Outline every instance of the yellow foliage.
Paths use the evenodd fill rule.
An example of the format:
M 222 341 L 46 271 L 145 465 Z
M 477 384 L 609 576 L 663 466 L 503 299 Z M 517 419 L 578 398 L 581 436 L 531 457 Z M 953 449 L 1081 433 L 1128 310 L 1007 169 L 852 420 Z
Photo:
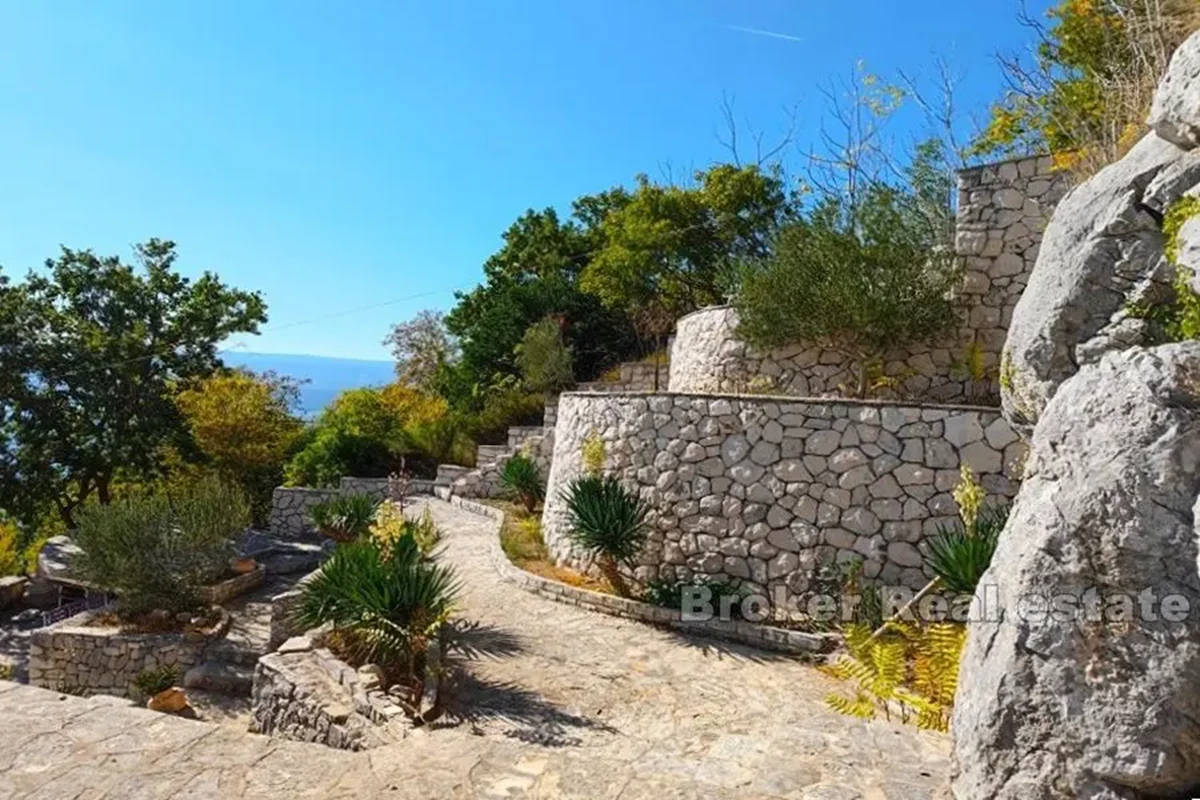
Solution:
M 294 438 L 301 430 L 301 422 L 289 412 L 286 390 L 280 383 L 243 371 L 231 371 L 212 375 L 178 394 L 175 401 L 188 423 L 196 444 L 219 470 L 240 477 L 253 470 L 281 464 Z
M 954 498 L 959 507 L 959 512 L 967 532 L 974 533 L 977 518 L 980 510 L 986 498 L 986 491 L 976 479 L 972 470 L 967 464 L 961 466 L 960 480 L 952 492 Z
M 870 627 L 859 624 L 848 625 L 845 632 L 848 653 L 822 669 L 828 675 L 854 684 L 851 696 L 833 694 L 826 698 L 831 708 L 849 716 L 870 719 L 881 713 L 890 720 L 895 714 L 903 723 L 914 724 L 919 728 L 946 731 L 957 685 L 958 667 L 965 638 L 965 626 L 954 623 L 936 623 L 923 626 L 893 621 L 880 637 L 872 640 Z
M 606 455 L 606 444 L 596 431 L 592 430 L 584 440 L 581 450 L 581 456 L 583 471 L 589 475 L 600 475 L 603 471 Z
M 381 397 L 385 406 L 396 413 L 402 420 L 405 427 L 424 425 L 439 421 L 449 413 L 448 404 L 442 397 L 421 392 L 409 386 L 394 382 L 380 390 Z
M 396 541 L 406 535 L 413 536 L 421 552 L 427 554 L 433 550 L 440 538 L 440 534 L 427 507 L 419 519 L 413 520 L 406 518 L 399 504 L 391 502 L 383 502 L 377 507 L 374 520 L 369 530 L 369 535 L 385 558 L 390 552 Z

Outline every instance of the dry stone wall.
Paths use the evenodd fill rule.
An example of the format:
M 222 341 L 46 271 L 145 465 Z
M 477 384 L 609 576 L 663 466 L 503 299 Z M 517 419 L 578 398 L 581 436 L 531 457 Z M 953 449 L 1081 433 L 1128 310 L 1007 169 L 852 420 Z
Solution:
M 189 641 L 177 633 L 151 634 L 124 633 L 115 628 L 93 626 L 88 623 L 96 614 L 87 613 L 33 633 L 30 651 L 29 681 L 34 685 L 58 691 L 97 693 L 136 698 L 135 679 L 146 670 L 173 666 L 181 675 L 204 659 L 207 641 Z
M 883 373 L 898 384 L 891 392 L 899 398 L 924 401 L 993 403 L 999 392 L 999 368 L 1007 327 L 1036 259 L 1043 229 L 1066 188 L 1062 177 L 1052 172 L 1048 156 L 1003 162 L 965 170 L 959 173 L 959 204 L 956 223 L 956 249 L 964 276 L 956 291 L 960 312 L 959 324 L 947 335 L 933 342 L 900 347 L 883 354 Z M 844 396 L 857 385 L 857 364 L 832 342 L 807 342 L 762 353 L 736 337 L 737 314 L 729 307 L 703 309 L 679 319 L 671 352 L 669 390 L 673 392 L 779 393 L 799 397 Z
M 782 585 L 794 596 L 808 591 L 820 567 L 861 558 L 866 576 L 886 584 L 920 588 L 928 579 L 921 557 L 922 543 L 958 513 L 951 493 L 963 464 L 970 465 L 993 498 L 1013 498 L 1024 451 L 1014 432 L 996 410 L 958 406 L 926 407 L 768 397 L 572 393 L 562 395 L 542 529 L 554 559 L 584 571 L 592 566 L 588 557 L 571 543 L 562 491 L 581 471 L 580 450 L 586 437 L 596 435 L 606 444 L 606 472 L 619 477 L 651 506 L 653 534 L 630 577 L 641 585 L 652 579 L 689 580 L 700 574 L 770 593 Z

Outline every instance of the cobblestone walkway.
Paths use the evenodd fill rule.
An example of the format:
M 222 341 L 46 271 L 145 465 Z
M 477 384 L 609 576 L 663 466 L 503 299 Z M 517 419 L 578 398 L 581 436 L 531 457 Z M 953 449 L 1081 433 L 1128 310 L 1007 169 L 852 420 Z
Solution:
M 915 800 L 938 797 L 946 773 L 946 738 L 882 722 L 864 723 L 829 712 L 821 701 L 834 684 L 802 662 L 731 646 L 684 639 L 677 634 L 547 601 L 500 581 L 488 558 L 488 537 L 495 535 L 496 523 L 438 501 L 427 501 L 445 537 L 446 554 L 464 583 L 463 616 L 478 625 L 467 638 L 473 657 L 456 692 L 457 705 L 468 712 L 439 730 L 419 732 L 400 744 L 363 753 L 348 753 L 242 733 L 229 728 L 154 715 L 110 698 L 67 698 L 35 689 L 0 682 L 0 798 L 386 797 L 409 798 L 655 798 L 790 798 L 796 800 Z

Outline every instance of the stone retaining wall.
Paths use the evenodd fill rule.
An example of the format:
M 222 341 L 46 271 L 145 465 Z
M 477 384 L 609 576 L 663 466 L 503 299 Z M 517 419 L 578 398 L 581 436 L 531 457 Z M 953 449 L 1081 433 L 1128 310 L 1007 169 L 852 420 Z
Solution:
M 164 667 L 175 667 L 181 676 L 191 667 L 203 662 L 207 641 L 188 641 L 179 633 L 149 634 L 123 633 L 118 628 L 91 626 L 86 623 L 95 616 L 95 612 L 89 612 L 53 626 L 32 632 L 28 678 L 31 684 L 53 690 L 71 693 L 100 693 L 125 697 L 137 697 L 134 681 L 142 671 Z
M 322 489 L 303 487 L 276 487 L 273 491 L 271 511 L 269 517 L 269 530 L 273 535 L 291 538 L 302 538 L 318 535 L 309 518 L 309 510 L 312 506 L 343 494 L 368 494 L 377 499 L 383 499 L 386 495 L 388 480 L 384 478 L 366 478 L 342 477 L 338 489 Z M 409 485 L 409 494 L 424 494 L 433 492 L 434 480 L 413 479 Z
M 287 641 L 277 652 L 261 657 L 256 664 L 252 691 L 251 730 L 278 738 L 315 743 L 346 750 L 363 750 L 402 740 L 411 726 L 403 710 L 373 683 L 365 679 L 327 650 L 315 646 L 312 640 L 302 636 Z
M 958 406 L 921 406 L 761 397 L 569 393 L 561 397 L 543 525 L 547 545 L 556 561 L 586 570 L 593 566 L 567 537 L 568 519 L 561 491 L 581 472 L 580 453 L 585 438 L 594 433 L 607 444 L 606 473 L 618 476 L 651 506 L 652 539 L 630 576 L 638 585 L 652 579 L 690 580 L 697 575 L 747 584 L 755 591 L 784 586 L 792 596 L 807 592 L 819 567 L 861 558 L 865 576 L 885 584 L 920 588 L 928 581 L 919 546 L 943 524 L 958 518 L 952 492 L 964 463 L 972 467 L 993 499 L 1014 497 L 1024 448 L 997 410 Z
M 896 384 L 884 393 L 908 400 L 994 404 L 997 400 L 1000 357 L 1012 313 L 1035 262 L 1043 230 L 1067 185 L 1062 176 L 1052 171 L 1048 156 L 1015 160 L 968 169 L 959 173 L 959 204 L 956 221 L 956 249 L 963 277 L 955 292 L 960 318 L 953 330 L 931 342 L 898 347 L 883 355 L 882 372 Z M 776 393 L 800 397 L 845 396 L 857 386 L 857 364 L 831 342 L 807 342 L 762 353 L 736 337 L 737 314 L 728 307 L 699 310 L 678 320 L 671 351 L 669 391 L 693 393 L 729 392 Z

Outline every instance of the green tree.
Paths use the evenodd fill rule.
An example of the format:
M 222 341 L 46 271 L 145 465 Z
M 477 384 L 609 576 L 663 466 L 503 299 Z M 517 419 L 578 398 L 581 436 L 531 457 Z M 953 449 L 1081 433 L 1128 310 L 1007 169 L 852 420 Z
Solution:
M 643 174 L 628 201 L 606 213 L 601 224 L 605 242 L 582 272 L 580 287 L 599 296 L 608 306 L 626 311 L 644 337 L 659 337 L 667 333 L 678 316 L 701 307 L 726 300 L 734 287 L 741 262 L 766 256 L 772 235 L 791 210 L 779 173 L 753 166 L 719 164 L 695 173 L 693 186 L 656 184 Z
M 309 433 L 305 444 L 286 466 L 286 477 L 289 484 L 307 486 L 335 486 L 342 476 L 365 477 L 384 477 L 398 469 L 408 449 L 404 418 L 393 405 L 389 404 L 381 391 L 369 387 L 343 391 L 319 416 Z
M 0 431 L 5 472 L 0 484 L 0 505 L 30 523 L 51 507 L 70 526 L 76 509 L 94 495 L 104 504 L 110 501 L 113 483 L 119 476 L 137 480 L 161 473 L 169 446 L 191 451 L 186 421 L 175 404 L 173 387 L 207 375 L 220 366 L 216 346 L 233 333 L 254 333 L 267 316 L 261 295 L 228 287 L 210 272 L 192 281 L 175 271 L 175 243 L 152 238 L 134 248 L 136 265 L 123 264 L 119 258 L 66 248 L 40 272 L 30 272 L 23 283 L 0 282 L 0 402 Z
M 446 317 L 446 327 L 461 341 L 462 357 L 454 365 L 442 365 L 437 382 L 438 391 L 460 410 L 479 410 L 490 387 L 509 376 L 519 376 L 515 350 L 530 325 L 552 314 L 564 319 L 563 338 L 573 351 L 576 375 L 585 381 L 638 350 L 631 324 L 623 311 L 607 308 L 598 298 L 579 289 L 579 276 L 603 240 L 599 226 L 608 213 L 628 201 L 622 189 L 576 199 L 571 219 L 563 220 L 555 210 L 527 211 L 504 233 L 504 246 L 484 263 L 485 282 L 473 290 L 459 295 L 457 304 Z
M 890 347 L 927 338 L 951 326 L 956 318 L 948 296 L 954 278 L 948 251 L 938 249 L 926 216 L 913 196 L 898 188 L 877 184 L 860 192 L 855 207 L 837 196 L 828 196 L 804 216 L 780 230 L 773 253 L 762 269 L 748 273 L 737 303 L 741 322 L 739 332 L 748 342 L 766 348 L 806 341 L 825 341 L 856 361 L 859 369 L 858 395 L 865 394 L 867 367 Z
M 226 481 L 241 488 L 249 501 L 255 524 L 265 524 L 273 489 L 282 482 L 284 465 L 303 428 L 302 421 L 291 412 L 298 399 L 298 387 L 295 381 L 269 373 L 259 375 L 246 370 L 231 370 L 213 373 L 178 394 L 175 401 L 184 416 L 193 441 L 206 463 Z
M 424 309 L 410 320 L 394 325 L 384 344 L 389 345 L 396 360 L 396 373 L 400 382 L 422 391 L 429 391 L 435 386 L 438 374 L 443 365 L 452 364 L 458 359 L 458 343 L 446 328 L 443 313 Z
M 1001 57 L 1009 89 L 993 107 L 988 124 L 974 142 L 976 155 L 992 156 L 1052 152 L 1059 167 L 1094 171 L 1115 159 L 1141 137 L 1152 96 L 1175 48 L 1200 24 L 1200 6 L 1193 0 L 1061 0 L 1046 12 L 1048 23 L 1022 14 L 1022 20 L 1038 38 L 1031 57 Z
M 552 392 L 571 386 L 574 382 L 572 350 L 564 343 L 561 318 L 547 317 L 529 327 L 517 348 L 516 357 L 526 388 L 536 392 Z

